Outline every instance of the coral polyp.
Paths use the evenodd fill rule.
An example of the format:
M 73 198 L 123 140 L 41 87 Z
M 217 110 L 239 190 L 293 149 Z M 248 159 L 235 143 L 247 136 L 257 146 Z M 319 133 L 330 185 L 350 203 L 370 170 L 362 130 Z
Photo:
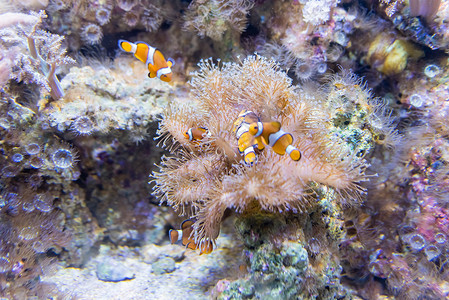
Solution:
M 72 128 L 74 132 L 80 135 L 90 135 L 94 130 L 94 124 L 92 120 L 87 116 L 79 116 L 74 120 L 72 124 Z
M 125 11 L 129 11 L 137 5 L 139 1 L 135 0 L 117 0 L 117 6 Z
M 54 163 L 55 167 L 63 169 L 71 168 L 74 164 L 76 162 L 76 158 L 77 156 L 73 149 L 67 148 L 59 148 L 61 149 L 56 149 L 51 155 L 52 162 Z
M 111 13 L 110 9 L 106 8 L 101 8 L 96 11 L 96 18 L 98 22 L 100 25 L 104 25 L 108 23 L 110 21 Z
M 25 144 L 25 149 L 28 154 L 30 155 L 34 155 L 39 153 L 41 149 L 39 145 L 40 144 L 34 143 L 30 143 L 26 145 Z
M 101 40 L 103 36 L 102 28 L 99 26 L 95 24 L 91 23 L 89 23 L 82 29 L 81 36 L 86 43 L 89 44 L 98 44 Z

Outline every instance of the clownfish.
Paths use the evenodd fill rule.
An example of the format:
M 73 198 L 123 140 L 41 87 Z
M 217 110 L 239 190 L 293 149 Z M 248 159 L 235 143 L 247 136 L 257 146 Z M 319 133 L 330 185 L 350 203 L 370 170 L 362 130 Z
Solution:
M 184 137 L 190 141 L 191 142 L 197 143 L 200 140 L 209 135 L 209 133 L 207 129 L 202 127 L 196 127 L 194 128 L 190 128 L 185 132 L 183 133 Z
M 171 244 L 181 241 L 182 245 L 188 248 L 193 250 L 200 249 L 200 255 L 205 254 L 210 254 L 213 250 L 213 245 L 212 241 L 208 240 L 204 241 L 198 246 L 195 242 L 193 238 L 191 237 L 193 229 L 193 225 L 195 221 L 191 219 L 187 219 L 182 222 L 179 230 L 169 230 L 169 237 Z
M 124 40 L 119 40 L 118 45 L 121 50 L 128 53 L 133 53 L 136 58 L 145 63 L 149 71 L 148 76 L 151 78 L 157 77 L 163 81 L 170 82 L 172 78 L 172 73 L 171 68 L 174 64 L 174 60 L 170 58 L 166 60 L 163 54 L 158 49 L 154 48 L 143 42 L 138 42 L 134 43 Z
M 280 155 L 285 155 L 283 154 L 288 153 L 292 160 L 297 161 L 301 159 L 301 153 L 296 147 L 292 146 L 293 138 L 291 134 L 283 131 L 279 122 L 266 122 L 262 123 L 260 121 L 256 123 L 252 123 L 249 127 L 249 133 L 255 137 L 262 137 L 265 143 L 272 147 L 274 152 Z
M 255 122 L 259 122 L 259 119 L 255 113 L 251 111 L 242 110 L 239 115 L 237 119 L 234 123 L 233 132 L 235 134 L 238 141 L 238 148 L 240 153 L 243 154 L 245 163 L 249 165 L 256 163 L 257 159 L 255 151 L 255 147 L 259 150 L 263 150 L 265 146 L 264 146 L 260 136 L 255 138 L 249 133 L 249 128 L 251 124 Z

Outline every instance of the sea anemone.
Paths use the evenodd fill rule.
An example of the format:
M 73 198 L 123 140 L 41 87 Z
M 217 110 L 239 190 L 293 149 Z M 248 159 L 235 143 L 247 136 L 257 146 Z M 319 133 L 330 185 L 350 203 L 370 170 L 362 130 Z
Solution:
M 170 106 L 165 112 L 158 133 L 162 145 L 177 155 L 163 158 L 160 171 L 153 173 L 155 194 L 183 214 L 188 213 L 197 219 L 194 225 L 194 236 L 197 244 L 214 242 L 219 232 L 221 220 L 227 208 L 242 213 L 249 213 L 259 211 L 282 212 L 289 211 L 294 213 L 307 212 L 311 206 L 313 193 L 333 194 L 336 202 L 347 205 L 359 202 L 364 191 L 359 183 L 368 179 L 365 173 L 366 163 L 362 154 L 357 154 L 332 132 L 332 120 L 325 116 L 329 112 L 335 111 L 330 100 L 334 94 L 329 93 L 329 99 L 312 100 L 326 95 L 318 92 L 312 97 L 303 96 L 291 83 L 291 79 L 280 69 L 277 63 L 260 56 L 249 56 L 241 63 L 224 63 L 221 67 L 210 60 L 203 61 L 199 64 L 200 70 L 194 73 L 191 80 L 193 101 L 187 104 Z M 293 136 L 292 145 L 302 152 L 301 161 L 294 161 L 287 155 L 278 155 L 269 147 L 257 152 L 257 163 L 247 167 L 239 153 L 236 135 L 233 128 L 242 109 L 251 111 L 263 122 L 278 121 L 284 130 Z M 191 127 L 206 127 L 208 134 L 198 141 L 192 142 L 183 134 Z M 360 95 L 356 93 L 347 96 L 355 102 Z M 349 101 L 345 98 L 337 101 Z

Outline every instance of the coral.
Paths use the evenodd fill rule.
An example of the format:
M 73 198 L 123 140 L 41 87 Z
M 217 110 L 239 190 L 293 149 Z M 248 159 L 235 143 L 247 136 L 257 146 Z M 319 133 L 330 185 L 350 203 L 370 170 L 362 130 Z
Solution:
M 240 237 L 243 241 L 246 249 L 244 253 L 246 273 L 236 280 L 225 279 L 218 282 L 214 289 L 214 297 L 219 299 L 252 297 L 258 299 L 293 299 L 297 298 L 306 299 L 320 298 L 324 299 L 343 298 L 350 293 L 340 284 L 339 276 L 342 270 L 336 254 L 337 246 L 344 235 L 336 233 L 341 230 L 341 211 L 332 203 L 333 196 L 329 195 L 329 203 L 323 195 L 322 199 L 316 209 L 306 214 L 276 214 L 267 212 L 251 213 L 244 213 L 235 222 L 235 226 Z
M 163 20 L 163 19 L 160 8 L 151 4 L 148 4 L 143 11 L 140 18 L 140 22 L 145 28 L 149 32 L 157 30 L 161 24 Z
M 194 299 L 205 293 L 217 298 L 256 299 L 444 299 L 449 297 L 449 225 L 448 185 L 449 181 L 449 62 L 449 0 L 390 0 L 300 0 L 286 1 L 242 0 L 185 1 L 137 0 L 0 0 L 0 298 L 29 299 L 91 296 L 106 285 L 108 298 L 141 297 L 142 290 L 132 285 L 141 282 L 156 299 L 181 294 L 194 285 Z M 117 39 L 147 42 L 174 58 L 173 79 L 169 84 L 148 79 L 145 65 L 117 50 Z M 208 255 L 200 255 L 177 245 L 168 245 L 167 232 L 188 217 L 194 233 L 188 238 Z M 102 277 L 99 272 L 112 261 L 119 270 L 119 277 Z M 95 268 L 103 280 L 133 279 L 125 283 L 96 282 Z M 112 295 L 123 284 L 128 285 L 130 294 Z M 47 277 L 55 268 L 61 269 L 59 278 Z M 69 291 L 70 295 L 58 295 L 58 288 Z
M 76 153 L 71 149 L 67 147 L 63 146 L 63 147 L 57 149 L 52 152 L 51 157 L 52 160 L 55 166 L 58 168 L 64 169 L 71 168 L 76 160 Z
M 420 0 L 410 0 L 410 12 L 411 16 L 421 16 L 429 20 L 431 20 L 436 14 L 440 6 L 441 2 L 441 0 L 430 0 L 426 1 Z
M 78 116 L 80 117 L 76 117 L 72 124 L 72 130 L 76 133 L 80 135 L 89 135 L 94 131 L 95 125 L 91 118 L 87 116 Z
M 135 0 L 117 0 L 117 6 L 123 10 L 128 12 L 132 9 L 137 5 L 139 1 Z
M 92 0 L 79 1 L 74 5 L 69 5 L 63 1 L 58 0 L 49 5 L 48 10 L 52 16 L 48 25 L 52 28 L 54 32 L 67 35 L 69 49 L 77 52 L 83 44 L 92 45 L 100 44 L 103 36 L 114 35 L 119 32 L 123 34 L 134 29 L 149 32 L 154 32 L 159 29 L 164 20 L 167 20 L 169 12 L 173 13 L 177 3 L 154 0 L 137 1 L 133 0 L 104 1 Z M 68 35 L 66 28 L 71 28 Z
M 336 76 L 330 81 L 328 93 L 308 94 L 291 85 L 291 80 L 277 67 L 276 63 L 259 56 L 249 56 L 240 63 L 225 63 L 220 67 L 208 60 L 200 63 L 200 69 L 192 78 L 192 105 L 171 106 L 165 113 L 158 132 L 162 145 L 172 151 L 179 149 L 176 156 L 167 157 L 163 160 L 160 172 L 153 173 L 156 195 L 183 214 L 191 211 L 198 221 L 193 225 L 195 242 L 215 241 L 220 229 L 220 222 L 226 209 L 231 209 L 239 212 L 264 210 L 278 212 L 290 211 L 305 212 L 311 208 L 311 195 L 321 189 L 334 190 L 336 194 L 334 200 L 346 205 L 358 203 L 364 190 L 359 183 L 368 179 L 364 172 L 367 165 L 363 157 L 371 149 L 376 132 L 388 133 L 391 138 L 395 135 L 380 103 L 372 98 L 357 79 L 350 75 Z M 278 120 L 285 131 L 291 133 L 294 141 L 292 145 L 302 152 L 301 160 L 296 162 L 267 150 L 258 153 L 258 162 L 252 167 L 245 166 L 237 150 L 237 140 L 232 132 L 232 127 L 241 109 L 251 110 L 263 121 Z M 182 134 L 192 127 L 203 127 L 208 129 L 208 135 L 202 139 L 199 145 L 191 143 Z M 339 128 L 338 121 L 340 117 L 339 108 L 342 116 L 360 115 Z M 365 131 L 366 123 L 370 123 L 373 131 Z M 353 122 L 353 126 L 345 127 Z
M 281 249 L 276 251 L 271 244 L 263 245 L 252 253 L 248 255 L 250 273 L 252 278 L 248 280 L 239 280 L 231 283 L 225 288 L 217 288 L 221 284 L 219 282 L 215 291 L 217 299 L 224 299 L 246 297 L 254 297 L 257 299 L 290 299 L 297 294 L 301 279 L 305 274 L 308 264 L 308 256 L 307 252 L 300 243 L 291 241 L 283 243 Z
M 108 8 L 104 7 L 97 10 L 96 14 L 96 18 L 100 25 L 102 25 L 102 26 L 106 24 L 110 21 L 111 13 L 111 12 Z
M 161 111 L 160 104 L 168 101 L 172 89 L 168 84 L 149 80 L 146 74 L 147 72 L 145 65 L 132 58 L 122 58 L 116 59 L 114 67 L 107 68 L 98 64 L 99 66 L 73 67 L 60 83 L 66 92 L 66 96 L 58 102 L 49 104 L 44 110 L 50 125 L 57 128 L 61 132 L 71 130 L 80 135 L 89 135 L 99 133 L 105 133 L 112 130 L 125 130 L 130 133 L 128 138 L 142 141 L 148 138 L 146 132 L 151 123 Z
M 100 42 L 103 36 L 103 35 L 101 27 L 95 24 L 89 23 L 83 29 L 81 33 L 81 36 L 84 41 L 89 44 L 96 44 Z
M 58 161 L 53 161 L 52 149 L 66 146 L 56 137 L 50 133 L 43 133 L 36 113 L 16 102 L 16 100 L 1 90 L 0 115 L 3 125 L 0 131 L 0 137 L 2 141 L 2 153 L 0 160 L 2 164 L 0 186 L 1 186 L 0 217 L 2 245 L 0 253 L 2 263 L 0 275 L 1 293 L 2 297 L 13 298 L 24 298 L 35 296 L 42 298 L 52 294 L 57 295 L 56 288 L 39 283 L 39 277 L 51 271 L 51 265 L 72 246 L 71 242 L 72 236 L 63 211 L 59 208 L 57 202 L 62 198 L 61 181 L 70 186 L 71 181 L 78 179 L 79 173 L 73 161 L 71 170 L 58 168 Z
M 388 34 L 379 34 L 370 45 L 367 56 L 368 62 L 379 71 L 388 75 L 394 75 L 403 71 L 407 65 L 407 61 L 409 58 L 413 59 L 417 59 L 423 56 L 423 52 L 415 47 L 413 44 L 405 40 L 399 39 L 395 39 L 395 37 Z
M 231 30 L 238 33 L 242 32 L 246 24 L 246 16 L 248 12 L 254 4 L 254 0 L 233 0 L 229 1 L 217 0 L 210 1 L 196 0 L 191 2 L 185 15 L 184 29 L 195 31 L 202 37 L 207 36 L 217 41 L 221 40 L 225 32 Z
M 337 2 L 336 0 L 310 0 L 306 1 L 302 10 L 304 21 L 313 25 L 319 25 L 329 20 L 331 16 L 331 10 L 336 6 Z
M 398 162 L 391 164 L 385 156 L 383 166 L 390 164 L 389 170 L 380 175 L 379 181 L 373 184 L 363 210 L 353 220 L 346 222 L 347 230 L 346 241 L 342 243 L 343 263 L 349 277 L 363 276 L 371 280 L 384 279 L 387 285 L 388 292 L 399 298 L 411 299 L 429 296 L 438 299 L 447 298 L 447 270 L 445 266 L 447 258 L 447 195 L 447 140 L 439 134 L 446 135 L 446 127 L 439 119 L 445 112 L 445 100 L 446 94 L 440 85 L 447 81 L 446 68 L 439 64 L 424 62 L 407 68 L 399 79 L 401 90 L 408 93 L 404 95 L 404 103 L 413 111 L 419 112 L 417 116 L 409 116 L 413 125 L 405 130 L 404 140 L 396 145 L 400 148 Z M 424 70 L 430 65 L 433 72 L 428 76 Z
M 37 29 L 43 18 L 47 16 L 42 10 L 39 14 L 34 13 L 31 17 L 25 18 L 25 21 L 34 17 L 35 22 L 22 21 L 18 24 L 11 22 L 7 28 L 3 28 L 0 32 L 2 39 L 0 46 L 0 50 L 4 53 L 16 53 L 10 59 L 14 64 L 11 68 L 9 77 L 19 82 L 31 83 L 35 83 L 41 86 L 41 90 L 49 92 L 53 99 L 57 100 L 63 97 L 64 93 L 60 86 L 58 78 L 56 76 L 56 68 L 61 65 L 66 64 L 70 64 L 74 62 L 70 57 L 65 56 L 65 50 L 61 45 L 63 37 L 48 32 L 43 30 Z M 7 57 L 12 54 L 5 55 Z M 3 71 L 8 72 L 8 69 Z
M 331 86 L 328 97 L 329 106 L 333 108 L 331 112 L 332 126 L 328 127 L 331 131 L 345 141 L 351 152 L 353 151 L 357 156 L 362 156 L 372 148 L 376 143 L 390 148 L 394 148 L 400 140 L 400 136 L 394 128 L 394 119 L 386 105 L 385 100 L 373 97 L 372 93 L 367 88 L 361 79 L 354 75 L 348 72 L 343 72 L 337 76 L 330 76 Z M 346 99 L 354 99 L 349 101 Z

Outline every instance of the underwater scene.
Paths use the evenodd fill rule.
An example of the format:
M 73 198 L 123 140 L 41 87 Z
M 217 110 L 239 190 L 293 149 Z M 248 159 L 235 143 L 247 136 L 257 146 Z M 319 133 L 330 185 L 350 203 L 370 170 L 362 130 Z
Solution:
M 312 299 L 368 300 L 405 299 L 449 299 L 449 0 L 0 0 L 0 299 L 256 299 L 267 300 Z

